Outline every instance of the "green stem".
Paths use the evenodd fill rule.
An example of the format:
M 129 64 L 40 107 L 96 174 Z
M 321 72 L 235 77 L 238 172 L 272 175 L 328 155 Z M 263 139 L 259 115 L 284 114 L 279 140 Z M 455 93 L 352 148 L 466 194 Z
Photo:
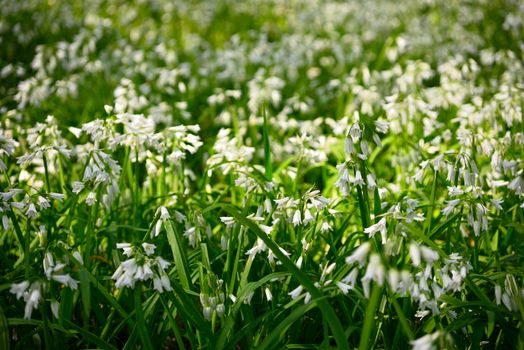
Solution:
M 162 168 L 161 189 L 161 194 L 162 198 L 165 198 L 166 194 L 166 172 L 167 164 L 166 153 L 165 151 L 163 155 Z
M 432 225 L 432 221 L 433 213 L 435 205 L 436 192 L 438 176 L 438 170 L 436 170 L 434 176 L 434 180 L 432 186 L 430 201 L 430 206 L 426 215 L 426 229 L 425 231 L 428 236 L 430 235 Z
M 269 125 L 267 113 L 267 106 L 264 106 L 262 111 L 263 111 L 263 129 L 264 151 L 265 174 L 267 182 L 272 180 L 272 172 L 271 155 L 270 151 L 269 132 Z
M 134 186 L 135 194 L 134 208 L 134 212 L 133 219 L 134 217 L 135 226 L 137 226 L 138 221 L 138 217 L 140 198 L 140 181 L 139 166 L 140 166 L 138 157 L 139 157 L 138 147 L 135 151 L 135 182 Z
M 134 302 L 136 313 L 136 318 L 137 326 L 141 335 L 142 341 L 144 348 L 148 350 L 152 350 L 153 348 L 151 341 L 148 334 L 145 322 L 143 307 L 141 299 L 141 285 L 139 284 L 134 287 Z
M 379 303 L 380 298 L 382 293 L 382 289 L 379 285 L 375 284 L 373 287 L 372 293 L 366 310 L 365 317 L 360 340 L 359 346 L 359 350 L 366 350 L 370 348 L 370 343 L 374 320 Z
M 299 156 L 296 173 L 295 180 L 293 186 L 293 192 L 295 195 L 298 189 L 299 191 L 300 180 L 301 182 L 302 164 L 302 160 L 303 156 L 301 153 Z
M 30 266 L 29 254 L 30 240 L 30 234 L 27 230 L 27 237 L 24 237 L 18 220 L 15 214 L 12 210 L 8 210 L 7 214 L 10 218 L 13 224 L 14 230 L 21 247 L 22 247 L 24 258 L 25 274 L 26 280 L 29 276 L 31 267 Z
M 364 197 L 363 192 L 361 186 L 356 185 L 357 191 L 357 199 L 361 216 L 362 227 L 364 231 L 364 229 L 370 226 L 370 219 L 368 211 L 366 206 Z
M 64 175 L 63 167 L 61 159 L 61 155 L 58 155 L 57 161 L 60 185 L 61 192 L 63 192 L 66 187 L 66 185 Z
M 415 336 L 409 324 L 409 322 L 395 297 L 396 296 L 391 295 L 390 300 L 399 318 L 399 323 L 409 340 L 414 340 Z

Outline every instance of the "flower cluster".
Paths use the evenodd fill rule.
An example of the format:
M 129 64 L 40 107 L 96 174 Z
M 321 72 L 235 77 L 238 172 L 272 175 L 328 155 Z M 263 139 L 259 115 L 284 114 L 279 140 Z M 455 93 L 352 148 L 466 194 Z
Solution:
M 129 258 L 121 263 L 111 277 L 115 282 L 116 288 L 120 289 L 125 287 L 134 289 L 137 282 L 144 282 L 153 279 L 153 288 L 159 292 L 172 291 L 171 283 L 166 271 L 170 263 L 159 256 L 153 257 L 156 246 L 149 243 L 143 243 L 139 246 L 134 246 L 129 243 L 118 243 L 117 248 L 123 250 L 125 256 Z

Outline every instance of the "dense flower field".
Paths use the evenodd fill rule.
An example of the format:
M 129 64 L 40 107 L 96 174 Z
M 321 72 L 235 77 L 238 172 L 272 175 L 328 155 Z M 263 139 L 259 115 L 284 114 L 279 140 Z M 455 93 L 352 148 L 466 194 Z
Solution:
M 0 349 L 124 348 L 165 349 L 383 348 L 392 349 L 524 349 L 524 54 L 524 2 L 517 0 L 298 1 L 294 0 L 218 1 L 150 0 L 123 1 L 3 0 L 0 9 Z

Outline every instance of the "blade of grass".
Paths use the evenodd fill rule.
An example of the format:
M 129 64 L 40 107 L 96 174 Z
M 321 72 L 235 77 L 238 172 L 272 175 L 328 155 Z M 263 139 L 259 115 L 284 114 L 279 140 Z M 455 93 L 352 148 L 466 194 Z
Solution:
M 372 333 L 375 315 L 376 315 L 376 311 L 379 305 L 380 298 L 382 294 L 382 289 L 379 285 L 375 284 L 372 291 L 366 310 L 361 336 L 359 344 L 359 350 L 366 350 L 370 348 L 371 333 Z
M 432 186 L 431 190 L 430 201 L 430 205 L 426 214 L 426 219 L 424 231 L 428 236 L 430 235 L 433 218 L 433 214 L 435 205 L 436 196 L 436 192 L 438 177 L 438 171 L 437 169 L 434 173 L 434 177 Z
M 8 327 L 8 323 L 2 308 L 0 304 L 0 348 L 2 349 L 9 350 L 10 348 L 9 331 Z
M 404 313 L 394 295 L 389 298 L 399 318 L 400 324 L 405 334 L 408 338 L 410 340 L 414 340 L 415 336 Z
M 173 316 L 173 312 L 176 316 L 176 306 L 174 311 L 169 310 L 171 309 L 167 304 L 162 295 L 160 293 L 160 300 L 164 308 L 164 310 L 168 317 L 169 323 L 169 324 L 171 328 L 175 334 L 175 339 L 177 343 L 179 349 L 186 349 L 182 340 L 182 336 L 180 332 L 180 330 Z
M 181 245 L 178 236 L 175 232 L 172 222 L 167 219 L 164 224 L 167 234 L 168 241 L 171 248 L 177 272 L 183 288 L 187 290 L 191 290 L 190 285 L 190 280 L 188 277 L 188 265 L 187 260 L 181 248 Z
M 82 316 L 83 316 L 84 325 L 87 329 L 89 322 L 89 317 L 91 310 L 91 293 L 89 280 L 87 272 L 87 269 L 83 269 L 78 272 L 80 283 L 80 291 L 83 307 L 83 312 Z
M 137 284 L 134 289 L 134 303 L 136 314 L 136 326 L 138 330 L 141 335 L 142 344 L 146 350 L 152 350 L 153 348 L 146 325 L 145 320 L 143 307 L 141 298 L 142 292 L 141 284 Z
M 264 152 L 265 175 L 267 181 L 272 181 L 272 172 L 271 155 L 270 151 L 269 130 L 269 125 L 267 113 L 267 106 L 262 106 L 263 120 L 263 130 Z
M 26 275 L 26 278 L 29 273 L 30 268 L 29 253 L 29 242 L 26 242 L 26 240 L 21 230 L 20 225 L 17 218 L 15 214 L 12 210 L 8 210 L 7 213 L 13 224 L 14 230 L 23 252 L 24 256 L 24 263 Z M 26 238 L 29 240 L 30 236 Z

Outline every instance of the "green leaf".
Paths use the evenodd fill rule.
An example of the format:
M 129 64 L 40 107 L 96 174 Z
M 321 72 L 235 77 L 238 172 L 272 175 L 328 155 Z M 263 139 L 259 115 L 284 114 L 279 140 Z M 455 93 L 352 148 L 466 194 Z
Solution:
M 267 181 L 272 181 L 272 171 L 271 156 L 269 136 L 269 125 L 267 113 L 267 106 L 263 106 L 262 110 L 263 116 L 263 129 L 264 151 L 264 155 L 265 173 L 265 177 Z
M 190 280 L 188 277 L 188 265 L 187 260 L 184 255 L 182 250 L 178 235 L 176 234 L 171 221 L 167 220 L 164 222 L 164 226 L 166 229 L 168 241 L 171 248 L 177 272 L 183 288 L 190 291 Z
M 80 283 L 80 292 L 82 300 L 83 308 L 83 313 L 82 315 L 84 319 L 84 323 L 87 325 L 89 321 L 89 317 L 91 309 L 91 293 L 88 273 L 87 269 L 83 269 L 78 272 Z
M 380 298 L 382 294 L 382 289 L 383 288 L 376 284 L 373 287 L 371 295 L 366 309 L 363 328 L 361 333 L 359 347 L 360 350 L 366 350 L 370 348 L 369 345 L 371 338 L 372 329 L 374 324 L 374 319 L 376 315 L 379 304 Z
M 8 327 L 8 323 L 2 308 L 0 304 L 0 349 L 10 350 L 9 330 Z
M 63 321 L 65 320 L 70 321 L 71 319 L 73 307 L 73 291 L 69 288 L 64 288 L 62 291 L 59 312 L 59 321 L 63 326 Z
M 136 314 L 136 326 L 141 336 L 141 340 L 145 350 L 152 350 L 153 348 L 146 325 L 144 316 L 144 312 L 141 297 L 142 291 L 141 284 L 137 284 L 134 289 L 134 303 Z
M 495 325 L 495 313 L 492 311 L 486 311 L 487 316 L 488 320 L 486 334 L 488 338 L 492 336 L 491 335 L 493 332 Z

